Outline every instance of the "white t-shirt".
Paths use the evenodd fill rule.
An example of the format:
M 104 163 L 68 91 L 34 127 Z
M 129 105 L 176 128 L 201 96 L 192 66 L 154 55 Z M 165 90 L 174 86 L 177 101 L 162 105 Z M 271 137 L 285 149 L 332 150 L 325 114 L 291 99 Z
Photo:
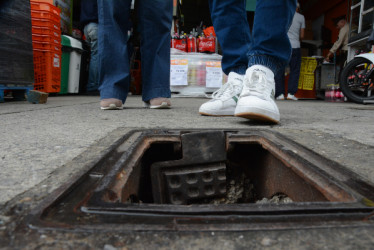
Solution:
M 295 12 L 292 23 L 289 29 L 288 34 L 288 35 L 292 48 L 300 48 L 300 29 L 305 29 L 305 17 L 297 12 Z

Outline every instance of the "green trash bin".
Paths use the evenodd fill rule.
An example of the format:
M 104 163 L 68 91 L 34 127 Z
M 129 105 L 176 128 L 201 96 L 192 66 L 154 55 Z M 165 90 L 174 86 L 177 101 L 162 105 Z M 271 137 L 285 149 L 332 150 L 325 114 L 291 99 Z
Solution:
M 62 50 L 61 63 L 61 86 L 59 94 L 67 94 L 68 92 L 69 70 L 70 64 L 70 54 L 72 50 L 72 46 L 71 45 L 70 40 L 67 36 L 63 35 L 61 37 Z

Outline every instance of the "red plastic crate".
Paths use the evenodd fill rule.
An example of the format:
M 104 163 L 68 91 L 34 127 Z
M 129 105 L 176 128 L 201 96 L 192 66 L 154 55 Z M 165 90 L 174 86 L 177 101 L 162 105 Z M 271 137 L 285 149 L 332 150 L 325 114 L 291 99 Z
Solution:
M 61 37 L 56 37 L 48 35 L 46 35 L 32 34 L 32 41 L 35 42 L 39 42 L 48 43 L 59 46 L 60 44 L 61 46 Z
M 61 53 L 61 49 L 62 45 L 60 44 L 44 42 L 33 41 L 33 50 L 47 50 L 52 51 L 56 53 Z
M 31 10 L 31 18 L 44 19 L 52 20 L 56 22 L 59 22 L 60 20 L 60 16 L 48 11 L 41 11 Z
M 48 93 L 56 93 L 60 92 L 61 80 L 61 53 L 57 53 L 53 51 L 45 50 L 34 50 L 34 76 L 35 78 L 34 89 L 40 91 Z
M 52 5 L 53 5 L 54 0 L 30 0 L 30 2 L 39 3 L 43 2 L 44 3 L 48 3 Z
M 47 11 L 58 16 L 60 16 L 60 14 L 61 10 L 57 7 L 51 4 L 43 2 L 40 2 L 30 1 L 30 6 L 32 11 Z
M 61 39 L 61 32 L 56 30 L 49 27 L 36 26 L 32 26 L 32 34 L 35 35 L 47 35 L 54 38 L 62 40 Z
M 41 27 L 45 27 L 50 28 L 59 32 L 60 32 L 60 26 L 61 28 L 60 22 L 57 22 L 53 20 L 42 18 L 31 18 L 32 26 Z

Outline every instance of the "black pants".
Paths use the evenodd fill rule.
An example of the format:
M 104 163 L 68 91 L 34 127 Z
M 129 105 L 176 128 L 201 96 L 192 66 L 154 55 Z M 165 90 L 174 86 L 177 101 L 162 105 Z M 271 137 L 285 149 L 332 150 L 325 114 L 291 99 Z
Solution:
M 341 49 L 339 56 L 337 56 L 336 61 L 336 65 L 339 66 L 339 71 L 337 75 L 338 77 L 338 79 L 336 79 L 336 82 L 340 82 L 341 73 L 342 73 L 344 67 L 347 60 L 348 51 L 342 50 Z
M 301 49 L 299 48 L 292 48 L 292 53 L 289 64 L 290 68 L 290 73 L 288 83 L 288 88 L 287 92 L 293 95 L 297 92 L 298 88 L 298 84 L 300 75 L 301 57 Z M 275 76 L 276 90 L 275 97 L 277 97 L 282 94 L 286 95 L 285 94 L 285 72 L 284 70 L 280 70 Z

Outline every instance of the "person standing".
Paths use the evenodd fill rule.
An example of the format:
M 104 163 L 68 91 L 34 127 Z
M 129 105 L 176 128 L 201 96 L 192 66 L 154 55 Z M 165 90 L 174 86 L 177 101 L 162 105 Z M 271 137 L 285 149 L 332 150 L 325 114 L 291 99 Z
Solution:
M 122 109 L 127 97 L 129 91 L 130 77 L 130 70 L 128 50 L 127 48 L 128 26 L 130 16 L 131 0 L 98 0 L 99 24 L 98 49 L 99 47 L 99 63 L 100 101 L 101 109 L 105 110 Z M 146 107 L 153 108 L 170 108 L 170 40 L 170 32 L 172 24 L 172 20 L 173 2 L 168 0 L 141 0 L 139 3 L 138 15 L 141 38 L 142 85 L 142 98 Z
M 83 30 L 86 40 L 90 46 L 90 56 L 89 71 L 88 82 L 86 88 L 86 92 L 90 93 L 98 91 L 99 86 L 98 73 L 98 16 L 98 12 L 97 1 L 87 0 L 81 0 L 81 6 L 80 21 L 82 26 L 84 27 Z
M 234 116 L 274 123 L 278 123 L 280 119 L 279 110 L 274 100 L 275 88 L 274 74 L 285 67 L 289 60 L 291 53 L 291 47 L 287 35 L 296 7 L 296 0 L 277 0 L 269 1 L 261 0 L 257 1 L 252 34 L 250 31 L 246 15 L 245 0 L 209 0 L 210 10 L 214 28 L 223 53 L 222 64 L 223 72 L 228 75 L 228 81 L 212 95 L 213 99 L 201 105 L 198 112 L 202 115 L 215 116 Z
M 290 62 L 289 61 L 290 73 L 288 82 L 288 86 L 287 93 L 288 91 L 287 100 L 299 100 L 294 96 L 298 89 L 298 85 L 300 74 L 301 60 L 301 56 L 300 41 L 304 38 L 305 26 L 305 20 L 304 16 L 300 12 L 300 6 L 298 2 L 297 4 L 296 11 L 294 16 L 292 22 L 287 34 L 291 43 L 292 51 Z M 276 87 L 276 93 L 275 95 L 277 100 L 285 100 L 285 82 L 284 71 L 280 71 L 275 77 Z
M 348 51 L 348 45 L 349 27 L 348 23 L 346 20 L 345 16 L 341 16 L 339 17 L 334 19 L 334 24 L 335 22 L 336 28 L 340 30 L 339 31 L 338 40 L 334 43 L 332 47 L 329 51 L 325 59 L 326 61 L 330 61 L 330 60 L 338 50 L 340 50 L 340 54 L 336 61 L 340 68 L 339 74 L 338 75 L 340 80 L 340 75 L 343 69 L 345 63 L 347 59 Z

